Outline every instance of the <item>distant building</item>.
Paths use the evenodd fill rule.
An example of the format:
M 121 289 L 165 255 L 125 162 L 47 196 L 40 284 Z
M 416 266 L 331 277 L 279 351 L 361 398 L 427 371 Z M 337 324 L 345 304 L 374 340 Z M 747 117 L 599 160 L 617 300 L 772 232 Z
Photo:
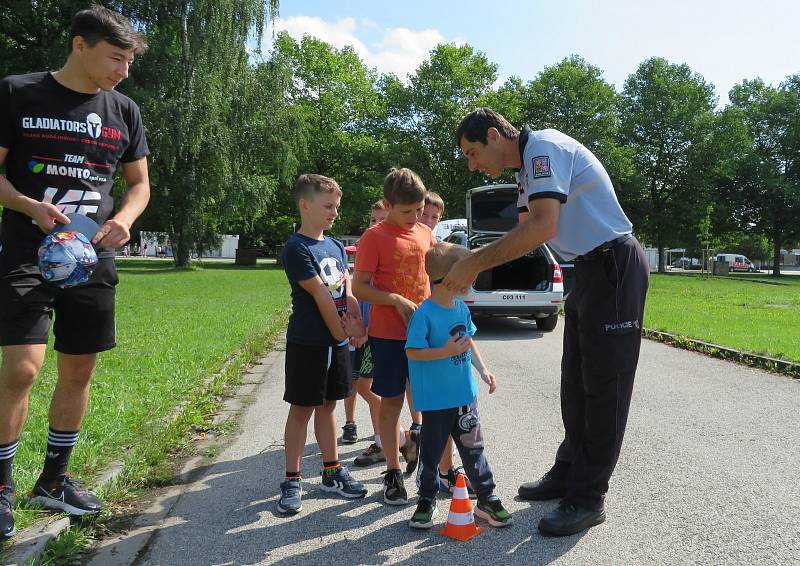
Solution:
M 167 234 L 163 232 L 148 232 L 142 231 L 140 234 L 140 249 L 143 255 L 150 257 L 156 257 L 159 247 L 162 251 L 162 257 L 174 257 L 173 248 Z M 199 257 L 214 258 L 223 258 L 234 259 L 236 255 L 239 239 L 239 235 L 222 235 L 221 245 L 217 248 L 209 250 L 204 250 Z

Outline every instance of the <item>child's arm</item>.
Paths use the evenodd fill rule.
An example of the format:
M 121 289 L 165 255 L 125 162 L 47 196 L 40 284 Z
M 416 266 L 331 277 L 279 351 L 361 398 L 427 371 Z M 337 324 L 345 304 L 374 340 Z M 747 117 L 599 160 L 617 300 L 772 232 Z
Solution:
M 353 290 L 356 297 L 360 300 L 364 300 L 374 305 L 386 305 L 395 307 L 403 318 L 407 323 L 411 316 L 416 309 L 417 305 L 401 295 L 377 289 L 370 284 L 373 274 L 369 272 L 356 270 L 353 276 Z
M 415 361 L 430 361 L 439 359 L 443 359 L 458 355 L 469 350 L 469 341 L 468 337 L 453 336 L 446 344 L 438 348 L 406 348 L 406 353 L 408 358 Z
M 339 342 L 343 341 L 349 337 L 344 328 L 342 320 L 339 315 L 335 304 L 328 289 L 318 275 L 317 276 L 297 282 L 301 287 L 312 296 L 326 325 L 334 338 Z
M 477 345 L 471 337 L 469 337 L 469 342 L 472 349 L 472 364 L 478 371 L 482 380 L 489 385 L 489 394 L 493 393 L 496 389 L 496 379 L 486 366 L 478 349 Z

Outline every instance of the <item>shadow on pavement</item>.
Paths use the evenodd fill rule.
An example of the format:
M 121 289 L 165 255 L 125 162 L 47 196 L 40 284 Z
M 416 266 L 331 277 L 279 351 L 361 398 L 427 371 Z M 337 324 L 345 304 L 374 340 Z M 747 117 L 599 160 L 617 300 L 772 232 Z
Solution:
M 321 491 L 318 477 L 310 472 L 320 466 L 317 444 L 306 445 L 302 470 L 308 475 L 304 482 L 303 511 L 294 517 L 284 517 L 277 512 L 276 503 L 284 464 L 282 447 L 274 445 L 259 455 L 233 461 L 223 461 L 195 471 L 192 476 L 198 480 L 185 493 L 162 501 L 165 506 L 176 505 L 134 564 L 250 564 L 263 563 L 300 566 L 338 564 L 429 564 L 437 562 L 459 564 L 517 564 L 548 563 L 569 551 L 580 540 L 580 535 L 562 538 L 545 538 L 536 531 L 536 522 L 555 503 L 537 504 L 514 513 L 514 525 L 504 529 L 495 529 L 478 520 L 485 532 L 468 542 L 453 541 L 439 534 L 449 511 L 449 499 L 440 496 L 438 516 L 434 528 L 428 531 L 411 531 L 407 523 L 414 509 L 414 498 L 408 506 L 396 508 L 381 504 L 380 465 L 370 468 L 375 480 L 366 479 L 371 491 L 365 499 L 347 501 Z M 116 545 L 136 545 L 136 538 L 149 536 L 143 533 L 134 535 Z M 160 517 L 143 515 L 138 518 L 147 524 L 158 522 Z M 413 478 L 406 477 L 406 485 L 411 495 L 414 491 Z M 342 454 L 342 462 L 349 461 L 358 451 Z
M 474 317 L 473 320 L 478 329 L 475 337 L 476 341 L 485 340 L 494 340 L 501 339 L 505 341 L 510 340 L 536 340 L 544 338 L 547 333 L 538 330 L 535 321 L 526 319 L 501 317 Z M 563 320 L 559 320 L 559 324 L 563 323 Z

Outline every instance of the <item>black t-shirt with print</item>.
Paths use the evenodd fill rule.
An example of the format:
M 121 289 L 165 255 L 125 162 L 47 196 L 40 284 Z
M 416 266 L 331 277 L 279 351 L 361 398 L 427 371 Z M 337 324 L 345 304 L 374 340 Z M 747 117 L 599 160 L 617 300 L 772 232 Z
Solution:
M 319 276 L 329 291 L 339 314 L 343 315 L 347 309 L 347 267 L 345 250 L 341 242 L 326 236 L 320 241 L 295 232 L 287 241 L 283 249 L 282 262 L 291 287 L 292 309 L 287 329 L 287 341 L 298 344 L 317 346 L 331 346 L 337 344 L 321 315 L 319 308 L 313 296 L 303 289 L 299 282 Z
M 136 161 L 149 154 L 139 108 L 133 101 L 116 91 L 101 91 L 95 94 L 78 93 L 58 83 L 48 71 L 24 75 L 10 76 L 0 80 L 0 146 L 8 149 L 6 160 L 6 176 L 15 189 L 30 198 L 55 204 L 64 213 L 76 212 L 87 215 L 101 225 L 113 214 L 113 180 L 118 164 Z M 44 236 L 40 229 L 28 216 L 6 208 L 3 212 L 0 239 L 3 249 L 16 249 L 23 256 L 35 253 Z M 103 248 L 98 255 L 102 257 L 113 256 L 113 250 Z

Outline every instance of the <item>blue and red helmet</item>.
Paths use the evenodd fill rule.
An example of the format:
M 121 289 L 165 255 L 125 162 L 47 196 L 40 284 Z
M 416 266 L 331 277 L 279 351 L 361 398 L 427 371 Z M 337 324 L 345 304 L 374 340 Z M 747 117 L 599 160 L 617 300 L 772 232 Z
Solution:
M 53 230 L 44 239 L 38 251 L 38 266 L 44 280 L 62 288 L 72 287 L 87 282 L 98 262 L 97 255 L 91 241 L 99 228 L 96 222 L 83 215 L 74 213 L 66 215 L 72 220 L 69 224 L 57 224 Z

